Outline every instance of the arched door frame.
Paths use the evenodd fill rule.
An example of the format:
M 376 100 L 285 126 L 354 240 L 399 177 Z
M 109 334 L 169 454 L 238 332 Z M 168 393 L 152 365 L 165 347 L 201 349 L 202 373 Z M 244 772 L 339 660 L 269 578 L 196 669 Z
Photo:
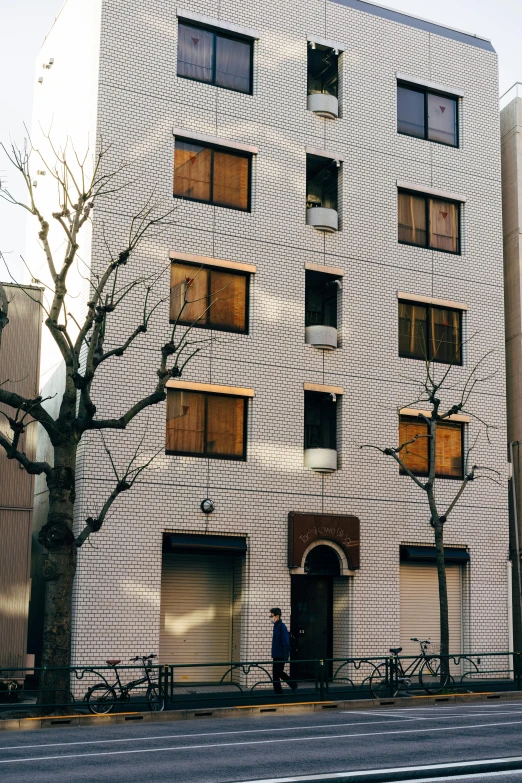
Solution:
M 300 567 L 290 568 L 290 573 L 293 575 L 306 575 L 305 568 L 304 568 L 307 556 L 316 546 L 328 546 L 334 550 L 339 560 L 340 572 L 340 576 L 355 576 L 355 571 L 350 569 L 347 557 L 342 548 L 335 542 L 329 539 L 316 539 L 306 549 L 303 554 Z

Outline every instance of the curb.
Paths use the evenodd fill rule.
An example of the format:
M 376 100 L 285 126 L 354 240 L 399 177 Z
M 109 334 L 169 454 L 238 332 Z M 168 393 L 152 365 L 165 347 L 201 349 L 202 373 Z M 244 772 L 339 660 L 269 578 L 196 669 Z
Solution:
M 400 697 L 381 699 L 365 699 L 345 701 L 323 701 L 281 704 L 281 703 L 250 706 L 233 706 L 178 710 L 168 710 L 161 712 L 128 712 L 97 716 L 93 714 L 53 716 L 42 718 L 27 718 L 0 720 L 0 731 L 29 731 L 42 728 L 67 727 L 82 727 L 117 724 L 136 721 L 153 722 L 166 722 L 192 720 L 203 718 L 230 718 L 261 717 L 273 715 L 295 715 L 336 710 L 346 712 L 351 711 L 413 706 L 416 700 L 422 700 L 422 704 L 447 703 L 466 703 L 494 701 L 515 701 L 522 700 L 522 691 L 496 692 L 426 696 Z M 305 777 L 298 780 L 323 781 L 331 780 L 340 781 L 344 778 Z M 345 780 L 356 780 L 352 776 Z
M 511 757 L 513 758 L 465 762 L 409 767 L 326 774 L 250 781 L 243 781 L 239 783 L 392 783 L 396 781 L 401 781 L 425 779 L 436 780 L 445 780 L 449 777 L 472 774 L 474 775 L 517 770 L 522 769 L 522 757 Z

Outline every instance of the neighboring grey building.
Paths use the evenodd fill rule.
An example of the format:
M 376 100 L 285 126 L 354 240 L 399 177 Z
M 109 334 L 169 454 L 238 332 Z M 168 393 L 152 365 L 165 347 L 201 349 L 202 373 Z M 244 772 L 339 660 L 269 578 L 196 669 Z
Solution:
M 129 221 L 152 192 L 178 207 L 166 226 L 139 250 L 144 272 L 171 264 L 171 302 L 158 310 L 153 325 L 124 361 L 101 372 L 94 389 L 99 416 L 113 416 L 153 387 L 159 352 L 186 290 L 199 302 L 219 301 L 204 314 L 194 303 L 181 319 L 198 320 L 209 341 L 179 380 L 169 382 L 168 402 L 148 411 L 127 433 L 108 436 L 117 461 L 123 465 L 145 429 L 151 453 L 165 443 L 165 452 L 117 504 L 108 522 L 79 553 L 74 614 L 74 660 L 79 663 L 154 652 L 169 663 L 266 659 L 270 655 L 268 609 L 279 604 L 299 641 L 300 658 L 379 654 L 400 643 L 411 654 L 411 635 L 438 640 L 438 602 L 432 531 L 423 495 L 390 461 L 361 444 L 393 445 L 415 425 L 411 404 L 424 371 L 422 334 L 441 374 L 454 361 L 453 384 L 460 385 L 488 351 L 487 380 L 472 400 L 470 413 L 447 424 L 441 458 L 440 501 L 453 497 L 466 453 L 485 421 L 497 428 L 474 444 L 473 461 L 500 471 L 503 486 L 480 480 L 468 488 L 446 527 L 452 651 L 505 650 L 510 645 L 501 199 L 497 56 L 489 41 L 357 0 L 266 2 L 184 0 L 182 9 L 165 0 L 68 0 L 47 38 L 38 61 L 35 121 L 78 140 L 101 138 L 112 145 L 111 162 L 131 161 L 133 186 L 99 204 L 81 256 L 97 271 L 106 263 L 105 236 L 116 247 Z M 113 485 L 95 437 L 84 441 L 78 464 L 77 523 L 101 506 Z M 136 293 L 107 346 L 135 328 Z M 41 177 L 38 193 L 45 194 L 49 178 Z M 74 68 L 81 49 L 81 72 Z
M 13 667 L 21 668 L 35 664 L 32 640 L 28 640 L 28 616 L 30 604 L 31 581 L 30 576 L 34 486 L 34 477 L 23 471 L 17 461 L 8 459 L 5 449 L 0 446 L 0 668 Z M 0 384 L 3 388 L 31 399 L 38 395 L 42 314 L 42 288 L 33 285 L 20 286 L 10 283 L 0 283 L 8 303 L 8 323 L 2 331 L 0 350 Z M 20 439 L 20 447 L 31 460 L 35 457 L 37 437 L 36 423 L 26 428 Z M 5 405 L 0 405 L 0 433 L 9 439 L 13 436 L 6 416 L 14 417 L 14 410 Z
M 522 607 L 520 561 L 522 534 L 522 481 L 522 463 L 520 457 L 520 445 L 522 441 L 522 313 L 521 309 L 522 269 L 522 84 L 517 83 L 502 97 L 501 122 L 502 156 L 502 194 L 503 216 L 506 347 L 507 430 L 510 458 L 513 463 L 511 489 L 511 539 L 510 546 L 513 569 L 513 616 L 515 649 L 520 650 L 522 643 Z

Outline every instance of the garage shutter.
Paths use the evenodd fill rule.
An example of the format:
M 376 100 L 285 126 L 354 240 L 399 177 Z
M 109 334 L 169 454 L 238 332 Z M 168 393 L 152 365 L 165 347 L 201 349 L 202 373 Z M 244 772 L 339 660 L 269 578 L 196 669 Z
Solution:
M 438 590 L 438 579 L 436 566 L 429 564 L 405 564 L 400 566 L 400 644 L 403 649 L 402 655 L 418 655 L 419 645 L 409 640 L 412 637 L 431 640 L 430 651 L 440 652 L 440 620 Z M 462 580 L 461 567 L 456 565 L 446 566 L 448 594 L 450 654 L 462 653 Z
M 228 555 L 176 553 L 163 554 L 162 570 L 160 624 L 160 662 L 166 664 L 226 662 L 231 660 L 233 578 L 233 557 Z M 196 667 L 175 671 L 175 682 L 198 682 L 219 680 L 228 669 L 224 667 Z

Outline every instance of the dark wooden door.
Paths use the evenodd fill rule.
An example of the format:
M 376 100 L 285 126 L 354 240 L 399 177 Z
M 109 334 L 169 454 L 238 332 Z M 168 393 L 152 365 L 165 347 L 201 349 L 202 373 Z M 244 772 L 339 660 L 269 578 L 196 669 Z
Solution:
M 292 599 L 291 630 L 294 636 L 296 647 L 292 652 L 292 658 L 302 661 L 328 658 L 332 657 L 332 578 L 323 576 L 297 575 L 291 577 Z M 292 666 L 292 676 L 303 679 L 315 679 L 316 667 L 314 663 L 298 662 Z

